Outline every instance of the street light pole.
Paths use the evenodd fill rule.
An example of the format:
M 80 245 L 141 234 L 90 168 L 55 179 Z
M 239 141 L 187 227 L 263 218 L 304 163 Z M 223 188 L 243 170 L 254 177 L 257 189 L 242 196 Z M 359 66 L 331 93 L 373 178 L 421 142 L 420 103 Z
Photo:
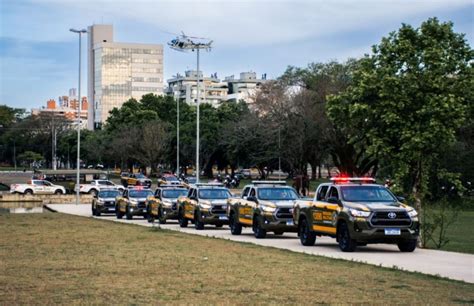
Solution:
M 200 50 L 201 49 L 197 48 L 197 99 L 197 115 L 196 136 L 196 183 L 199 183 L 200 173 L 199 161 L 200 143 L 200 85 L 199 64 L 199 58 Z
M 212 41 L 208 41 L 206 38 L 190 37 L 183 34 L 167 44 L 173 49 L 181 51 L 196 51 L 197 55 L 197 100 L 197 110 L 196 133 L 196 183 L 199 183 L 200 173 L 199 161 L 200 141 L 200 82 L 199 69 L 200 49 L 204 49 L 210 51 L 212 47 Z
M 80 201 L 80 191 L 79 187 L 80 183 L 80 146 L 81 112 L 81 55 L 81 38 L 83 33 L 87 33 L 86 29 L 78 30 L 74 29 L 70 29 L 70 31 L 79 35 L 79 56 L 78 89 L 78 105 L 77 110 L 78 108 L 77 115 L 77 163 L 76 168 L 77 166 L 76 183 L 76 205 L 78 205 Z
M 179 126 L 180 121 L 179 114 L 179 97 L 177 100 L 177 165 L 176 172 L 179 179 L 180 175 L 180 155 L 179 151 L 180 151 Z

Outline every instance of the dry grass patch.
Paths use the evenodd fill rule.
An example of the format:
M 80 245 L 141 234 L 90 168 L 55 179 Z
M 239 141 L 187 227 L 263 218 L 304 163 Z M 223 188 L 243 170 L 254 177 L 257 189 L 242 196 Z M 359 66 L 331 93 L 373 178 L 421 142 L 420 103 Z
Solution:
M 474 304 L 474 285 L 411 273 L 380 268 L 368 265 L 294 253 L 287 251 L 142 227 L 52 213 L 32 215 L 0 215 L 0 300 L 4 304 L 98 303 L 107 304 L 191 303 L 195 304 L 250 303 L 306 304 L 323 303 L 397 303 L 440 304 L 466 302 Z

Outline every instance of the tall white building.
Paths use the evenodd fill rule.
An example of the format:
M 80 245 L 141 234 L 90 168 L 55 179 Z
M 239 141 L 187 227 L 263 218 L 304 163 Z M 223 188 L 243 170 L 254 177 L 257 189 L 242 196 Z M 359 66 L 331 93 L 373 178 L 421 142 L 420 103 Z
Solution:
M 159 95 L 163 94 L 163 45 L 159 44 L 118 43 L 113 41 L 113 25 L 93 25 L 88 28 L 88 92 L 89 110 L 88 129 L 100 129 L 107 119 L 111 110 L 116 107 L 120 108 L 124 102 L 131 98 L 139 99 L 144 95 L 150 93 Z

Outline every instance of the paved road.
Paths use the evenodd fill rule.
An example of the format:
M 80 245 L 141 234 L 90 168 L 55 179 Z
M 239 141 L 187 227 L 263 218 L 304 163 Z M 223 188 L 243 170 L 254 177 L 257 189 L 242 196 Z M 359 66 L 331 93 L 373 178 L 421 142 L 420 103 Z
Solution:
M 176 222 L 170 221 L 168 225 L 160 225 L 162 228 L 187 233 L 255 244 L 285 249 L 296 252 L 355 261 L 391 268 L 395 267 L 404 270 L 436 275 L 453 279 L 474 283 L 474 255 L 451 252 L 422 249 L 418 249 L 411 253 L 400 253 L 396 245 L 370 245 L 366 247 L 359 247 L 355 253 L 347 253 L 341 252 L 335 240 L 328 237 L 318 237 L 315 247 L 303 247 L 295 233 L 288 233 L 281 236 L 268 235 L 266 239 L 258 239 L 254 238 L 250 229 L 244 229 L 242 235 L 236 236 L 231 235 L 227 227 L 217 229 L 212 226 L 206 227 L 203 231 L 198 231 L 191 225 L 187 228 L 180 228 Z M 90 205 L 84 204 L 78 205 L 64 204 L 49 204 L 48 207 L 58 212 L 87 217 L 91 217 Z M 128 223 L 149 227 L 158 225 L 149 223 L 141 217 L 136 217 L 132 220 L 118 220 L 112 214 L 95 218 L 117 222 Z

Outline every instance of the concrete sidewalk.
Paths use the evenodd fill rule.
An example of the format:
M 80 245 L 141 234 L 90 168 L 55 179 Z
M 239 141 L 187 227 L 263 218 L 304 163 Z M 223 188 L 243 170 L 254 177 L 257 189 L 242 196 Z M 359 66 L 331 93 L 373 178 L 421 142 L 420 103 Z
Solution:
M 209 226 L 200 231 L 195 230 L 193 224 L 186 228 L 180 228 L 177 222 L 170 221 L 168 225 L 160 225 L 161 228 L 192 234 L 230 240 L 283 249 L 308 254 L 361 262 L 380 266 L 433 275 L 474 283 L 474 255 L 460 253 L 423 249 L 418 249 L 411 253 L 403 253 L 399 251 L 397 246 L 380 244 L 358 247 L 356 252 L 350 253 L 341 252 L 335 240 L 328 237 L 318 237 L 315 246 L 311 247 L 302 246 L 295 233 L 288 233 L 278 237 L 269 233 L 266 239 L 255 239 L 251 229 L 244 228 L 241 235 L 235 236 L 230 234 L 228 227 L 218 229 L 213 226 Z M 87 217 L 91 217 L 91 205 L 87 204 L 76 205 L 70 204 L 50 204 L 46 206 L 57 212 Z M 141 217 L 136 217 L 132 220 L 117 220 L 113 214 L 94 218 L 103 220 L 140 225 L 149 227 L 158 225 L 149 223 Z

